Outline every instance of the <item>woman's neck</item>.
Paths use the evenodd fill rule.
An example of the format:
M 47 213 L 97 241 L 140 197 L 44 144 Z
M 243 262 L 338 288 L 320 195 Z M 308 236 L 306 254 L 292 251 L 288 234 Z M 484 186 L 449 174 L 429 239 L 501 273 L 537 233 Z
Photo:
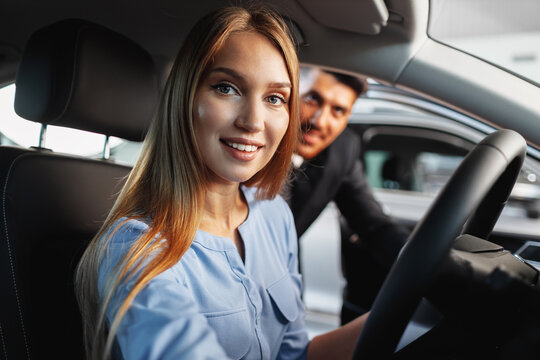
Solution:
M 244 222 L 247 217 L 248 211 L 247 203 L 238 184 L 212 184 L 207 188 L 205 197 L 203 211 L 201 219 L 200 229 L 218 236 L 222 236 L 231 237 L 239 226 Z

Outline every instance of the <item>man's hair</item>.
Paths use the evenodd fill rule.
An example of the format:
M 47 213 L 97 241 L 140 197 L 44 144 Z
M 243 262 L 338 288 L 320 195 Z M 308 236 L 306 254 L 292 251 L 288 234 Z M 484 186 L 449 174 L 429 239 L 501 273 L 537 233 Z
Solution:
M 344 74 L 326 70 L 323 71 L 333 76 L 341 83 L 349 87 L 356 93 L 357 97 L 363 94 L 367 91 L 368 85 L 366 78 L 356 77 Z

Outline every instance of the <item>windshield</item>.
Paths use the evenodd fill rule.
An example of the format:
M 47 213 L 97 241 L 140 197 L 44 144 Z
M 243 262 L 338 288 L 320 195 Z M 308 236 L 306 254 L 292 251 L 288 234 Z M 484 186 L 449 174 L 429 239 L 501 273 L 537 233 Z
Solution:
M 430 37 L 436 40 L 480 58 L 528 80 L 538 86 L 540 82 L 540 22 L 537 17 L 540 12 L 540 1 L 535 0 L 430 0 L 430 22 L 428 32 Z

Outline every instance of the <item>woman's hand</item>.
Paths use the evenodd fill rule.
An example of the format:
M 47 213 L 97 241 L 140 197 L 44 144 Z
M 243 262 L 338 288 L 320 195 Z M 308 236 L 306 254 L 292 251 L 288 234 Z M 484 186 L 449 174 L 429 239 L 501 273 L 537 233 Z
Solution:
M 337 329 L 327 333 L 314 337 L 308 348 L 307 359 L 311 360 L 320 359 L 352 359 L 356 344 L 361 331 L 369 314 L 369 312 L 361 316 Z

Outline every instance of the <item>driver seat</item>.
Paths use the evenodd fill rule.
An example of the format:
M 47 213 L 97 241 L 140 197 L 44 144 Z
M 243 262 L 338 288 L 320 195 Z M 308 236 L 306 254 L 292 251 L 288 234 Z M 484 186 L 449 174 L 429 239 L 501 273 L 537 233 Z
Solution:
M 1 199 L 0 208 L 0 359 L 60 358 L 79 359 L 84 358 L 84 352 L 81 320 L 73 289 L 73 272 L 86 246 L 100 227 L 131 168 L 105 159 L 92 159 L 56 153 L 44 148 L 27 148 L 0 146 Z M 136 141 L 142 141 L 157 102 L 158 88 L 154 65 L 151 57 L 143 48 L 117 33 L 97 25 L 80 20 L 67 20 L 44 27 L 31 36 L 24 51 L 16 80 L 15 110 L 21 117 L 40 123 L 80 129 Z

